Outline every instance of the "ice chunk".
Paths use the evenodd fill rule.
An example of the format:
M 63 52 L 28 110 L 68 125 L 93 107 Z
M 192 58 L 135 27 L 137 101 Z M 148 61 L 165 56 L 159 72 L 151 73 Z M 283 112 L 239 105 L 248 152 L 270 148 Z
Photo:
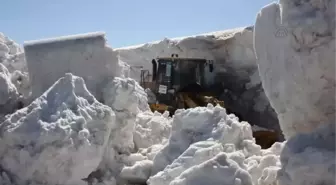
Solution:
M 83 184 L 81 179 L 86 177 L 97 168 L 102 159 L 111 130 L 115 123 L 115 116 L 111 108 L 100 103 L 88 91 L 82 78 L 74 76 L 71 74 L 67 74 L 52 85 L 45 93 L 34 101 L 28 106 L 16 112 L 0 125 L 0 132 L 1 136 L 0 143 L 0 167 L 11 173 L 17 175 L 16 182 L 28 182 L 56 184 Z

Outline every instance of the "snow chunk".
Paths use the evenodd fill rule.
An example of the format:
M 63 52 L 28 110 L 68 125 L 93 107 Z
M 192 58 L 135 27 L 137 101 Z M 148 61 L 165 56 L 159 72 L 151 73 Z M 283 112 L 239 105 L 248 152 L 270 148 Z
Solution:
M 267 96 L 270 100 L 271 104 L 276 111 L 279 119 L 281 128 L 286 138 L 290 138 L 298 133 L 308 133 L 314 130 L 322 124 L 335 123 L 335 59 L 335 1 L 323 1 L 309 0 L 305 1 L 297 0 L 281 0 L 279 4 L 273 3 L 263 8 L 258 15 L 256 20 L 255 27 L 254 43 L 261 80 Z
M 201 142 L 194 143 L 175 160 L 162 171 L 151 177 L 147 182 L 148 184 L 153 185 L 169 185 L 171 181 L 175 179 L 177 177 L 183 172 L 193 166 L 201 164 L 201 163 L 211 159 L 221 152 L 225 151 L 223 147 L 220 143 L 212 141 L 199 141 Z
M 11 77 L 9 72 L 7 69 L 4 65 L 0 63 L 0 123 L 1 121 L 1 117 L 6 114 L 11 113 L 18 108 L 19 95 L 15 86 L 11 81 Z
M 141 148 L 139 149 L 139 153 L 140 153 L 145 156 L 150 160 L 154 160 L 154 158 L 157 154 L 164 146 L 165 145 L 159 144 L 155 144 L 147 148 Z
M 16 87 L 19 94 L 23 95 L 24 98 L 29 98 L 31 92 L 31 88 L 29 78 L 29 76 L 27 72 L 19 71 L 20 70 L 16 70 L 12 73 L 11 74 L 11 80 L 12 82 Z
M 176 179 L 169 184 L 172 185 L 187 185 L 191 184 L 196 185 L 202 185 L 206 184 L 217 185 L 253 185 L 251 177 L 247 171 L 240 168 L 239 164 L 233 160 L 228 158 L 228 156 L 224 153 L 219 153 L 216 157 L 201 164 L 193 167 L 189 169 L 184 172 Z
M 63 184 L 83 184 L 82 178 L 84 178 L 97 168 L 102 159 L 111 129 L 115 123 L 115 116 L 112 110 L 108 107 L 98 102 L 89 92 L 86 87 L 82 78 L 74 76 L 71 74 L 66 74 L 66 76 L 61 78 L 57 81 L 41 96 L 34 101 L 27 107 L 18 111 L 10 116 L 7 120 L 0 125 L 0 130 L 1 136 L 0 145 L 1 167 L 12 174 L 20 174 L 15 181 L 19 182 L 31 181 L 36 183 Z
M 155 144 L 160 144 L 164 143 L 168 140 L 171 130 L 171 123 L 172 121 L 170 117 L 168 112 L 165 114 L 161 114 L 157 112 L 153 113 L 149 111 L 138 113 L 135 123 L 134 141 L 136 148 L 147 148 Z
M 103 102 L 114 110 L 116 114 L 118 125 L 117 123 L 118 131 L 113 136 L 114 144 L 113 142 L 114 147 L 118 147 L 120 151 L 124 152 L 128 151 L 129 153 L 134 147 L 133 134 L 135 126 L 136 115 L 144 111 L 150 111 L 149 106 L 147 102 L 147 98 L 146 94 L 144 90 L 135 80 L 128 78 L 121 78 L 117 77 L 107 83 L 103 91 Z
M 213 107 L 210 103 L 207 107 L 197 107 L 192 109 L 182 110 L 177 110 L 173 119 L 171 135 L 168 142 L 160 152 L 154 157 L 154 164 L 153 175 L 162 170 L 168 165 L 170 164 L 179 156 L 192 144 L 199 141 L 212 140 L 216 140 L 223 144 L 233 144 L 234 147 L 240 149 L 244 148 L 249 155 L 258 154 L 260 153 L 261 147 L 255 144 L 252 134 L 251 126 L 246 122 L 239 122 L 238 118 L 232 114 L 227 115 L 225 109 L 219 106 Z
M 114 110 L 118 112 L 126 111 L 134 115 L 144 111 L 150 110 L 147 101 L 147 95 L 142 87 L 135 80 L 128 78 L 124 78 L 116 77 L 108 83 L 105 87 L 103 92 L 103 96 L 104 102 L 108 105 Z
M 193 109 L 189 109 L 185 110 L 180 109 L 176 111 L 173 119 L 172 126 L 172 130 L 171 135 L 168 142 L 160 152 L 155 156 L 154 160 L 153 175 L 162 170 L 168 165 L 172 163 L 174 159 L 175 159 L 179 156 L 193 143 L 211 138 L 213 129 L 216 125 L 222 118 L 226 116 L 225 109 L 220 107 L 210 107 L 209 108 L 205 107 L 197 107 Z
M 22 49 L 19 45 L 9 38 L 4 35 L 4 34 L 0 32 L 0 63 L 4 64 L 9 71 L 12 72 L 16 70 L 25 71 L 27 71 L 27 69 L 24 54 Z
M 120 174 L 120 177 L 129 182 L 140 184 L 145 184 L 151 173 L 153 162 L 149 160 L 142 160 L 144 161 L 140 161 L 136 162 L 133 166 L 123 168 Z
M 270 148 L 266 150 L 262 150 L 260 146 L 256 145 L 255 140 L 252 136 L 252 127 L 246 122 L 239 122 L 239 119 L 233 114 L 227 115 L 225 109 L 219 106 L 214 107 L 209 104 L 208 107 L 200 107 L 184 110 L 177 110 L 173 118 L 172 131 L 168 141 L 154 158 L 153 165 L 152 176 L 148 179 L 147 184 L 154 185 L 168 185 L 184 183 L 198 184 L 191 179 L 205 178 L 200 180 L 200 184 L 227 183 L 231 184 L 238 183 L 245 183 L 265 185 L 275 183 L 277 179 L 277 172 L 280 168 L 280 161 L 279 156 L 283 147 L 283 143 L 276 143 Z M 222 168 L 217 166 L 212 172 L 205 164 L 210 164 L 218 160 L 216 156 L 222 154 L 226 157 L 219 157 L 231 164 L 237 164 L 233 166 Z M 221 177 L 225 176 L 224 169 L 228 169 L 228 173 L 240 172 L 243 171 L 246 175 L 236 182 L 230 173 L 228 177 Z M 220 177 L 209 175 L 210 172 L 216 174 L 218 169 L 223 176 Z

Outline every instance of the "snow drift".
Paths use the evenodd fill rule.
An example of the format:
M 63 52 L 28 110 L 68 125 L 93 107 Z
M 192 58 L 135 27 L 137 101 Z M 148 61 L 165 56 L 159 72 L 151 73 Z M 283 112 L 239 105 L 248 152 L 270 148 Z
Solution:
M 100 103 L 89 92 L 86 87 L 82 78 L 69 74 L 61 78 L 41 96 L 34 101 L 28 106 L 18 111 L 12 115 L 0 125 L 0 153 L 1 159 L 0 164 L 0 168 L 3 175 L 0 179 L 0 184 L 21 184 L 29 182 L 36 184 L 83 184 L 82 178 L 84 178 L 97 168 L 102 158 L 105 149 L 107 145 L 111 129 L 115 123 L 115 116 L 111 108 Z

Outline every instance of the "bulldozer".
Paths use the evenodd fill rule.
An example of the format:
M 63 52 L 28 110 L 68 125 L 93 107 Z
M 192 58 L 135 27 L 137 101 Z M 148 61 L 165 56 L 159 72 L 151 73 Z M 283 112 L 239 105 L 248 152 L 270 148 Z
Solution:
M 149 70 L 141 70 L 141 86 L 146 89 L 148 88 L 155 94 L 156 102 L 149 103 L 151 110 L 160 112 L 169 111 L 172 116 L 176 109 L 187 108 L 191 108 L 199 106 L 205 106 L 209 103 L 216 105 L 218 104 L 224 107 L 224 101 L 219 101 L 209 89 L 205 81 L 205 70 L 207 69 L 209 73 L 213 73 L 213 61 L 200 58 L 179 58 L 177 54 L 172 54 L 171 57 L 159 57 L 152 60 L 152 80 L 149 79 L 150 75 Z
M 162 112 L 169 111 L 170 115 L 174 114 L 175 110 L 183 108 L 193 108 L 199 106 L 205 106 L 209 103 L 225 107 L 224 102 L 217 99 L 215 94 L 205 82 L 205 72 L 213 73 L 214 68 L 213 61 L 200 58 L 179 58 L 177 54 L 172 54 L 171 57 L 159 57 L 152 60 L 152 74 L 150 74 L 149 70 L 141 70 L 141 74 L 140 85 L 145 89 L 150 89 L 155 96 L 156 100 L 153 102 L 149 102 L 150 107 L 153 112 L 155 111 Z M 254 131 L 253 134 L 257 143 L 263 148 L 268 148 L 278 140 L 278 133 L 271 131 Z

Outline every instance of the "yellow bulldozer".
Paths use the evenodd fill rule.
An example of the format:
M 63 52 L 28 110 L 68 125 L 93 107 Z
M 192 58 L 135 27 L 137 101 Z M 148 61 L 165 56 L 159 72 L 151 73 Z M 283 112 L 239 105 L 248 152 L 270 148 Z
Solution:
M 209 103 L 215 105 L 219 104 L 220 106 L 225 107 L 224 102 L 217 99 L 214 92 L 207 85 L 205 81 L 205 72 L 212 73 L 214 69 L 213 61 L 199 58 L 179 58 L 177 54 L 172 54 L 171 57 L 160 57 L 152 60 L 152 73 L 150 74 L 148 70 L 141 70 L 141 77 L 140 84 L 145 89 L 150 89 L 153 93 L 156 100 L 153 102 L 149 102 L 151 110 L 160 112 L 169 111 L 172 116 L 176 110 L 182 108 L 191 108 L 199 106 L 205 106 Z M 275 142 L 278 140 L 278 133 L 271 131 L 255 131 L 252 135 L 256 138 L 256 142 L 264 148 L 268 148 Z
M 174 54 L 170 57 L 162 57 L 152 60 L 152 76 L 150 81 L 150 74 L 148 70 L 141 70 L 141 86 L 145 88 L 149 88 L 155 95 L 157 101 L 149 103 L 152 110 L 160 112 L 169 111 L 172 115 L 176 109 L 183 108 L 191 108 L 199 106 L 205 106 L 209 103 L 216 105 L 218 104 L 224 107 L 224 102 L 217 99 L 207 86 L 205 82 L 205 72 L 206 68 L 211 74 L 213 71 L 213 61 L 199 58 L 179 58 L 177 54 Z

